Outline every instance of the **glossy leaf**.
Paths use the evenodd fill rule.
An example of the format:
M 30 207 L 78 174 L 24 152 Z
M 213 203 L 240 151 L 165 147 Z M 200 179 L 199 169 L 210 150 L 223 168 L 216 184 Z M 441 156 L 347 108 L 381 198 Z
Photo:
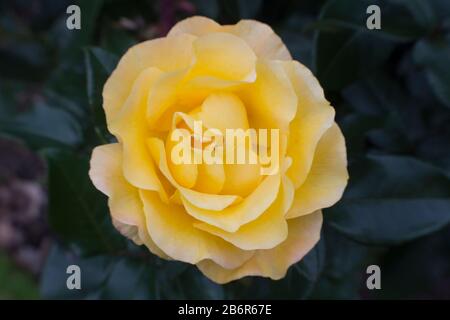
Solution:
M 46 150 L 45 155 L 48 160 L 48 178 L 50 199 L 49 200 L 49 221 L 52 228 L 62 239 L 65 243 L 79 246 L 87 254 L 107 252 L 111 253 L 121 248 L 123 239 L 113 227 L 107 206 L 105 197 L 95 189 L 88 176 L 88 158 L 67 152 L 51 150 Z
M 383 245 L 390 245 L 400 243 L 417 238 L 442 228 L 450 223 L 450 177 L 443 171 L 413 158 L 394 156 L 372 156 L 358 163 L 351 176 L 350 184 L 342 200 L 336 205 L 326 211 L 325 218 L 330 225 L 351 238 L 363 243 Z

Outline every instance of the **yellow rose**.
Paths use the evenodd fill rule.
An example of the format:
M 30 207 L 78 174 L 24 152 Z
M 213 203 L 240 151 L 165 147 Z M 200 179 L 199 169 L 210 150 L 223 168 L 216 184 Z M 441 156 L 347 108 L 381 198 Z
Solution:
M 335 112 L 326 99 L 319 83 L 307 68 L 291 58 L 289 51 L 270 27 L 257 21 L 243 20 L 235 25 L 222 25 L 203 17 L 191 17 L 176 24 L 166 37 L 143 42 L 128 50 L 104 86 L 103 104 L 109 129 L 119 142 L 98 147 L 93 150 L 89 175 L 97 188 L 109 197 L 109 206 L 114 225 L 123 234 L 139 244 L 145 244 L 151 252 L 165 259 L 179 260 L 196 265 L 208 277 L 219 284 L 250 275 L 281 279 L 289 267 L 303 258 L 319 240 L 322 221 L 321 209 L 332 205 L 341 198 L 348 179 L 345 143 L 343 135 L 334 121 Z M 205 128 L 228 129 L 279 129 L 279 169 L 271 174 L 262 174 L 261 163 L 174 163 L 172 155 L 174 141 L 170 138 L 175 129 L 184 128 L 190 139 L 202 139 L 194 135 L 192 124 L 200 120 Z M 267 149 L 274 142 L 266 142 Z

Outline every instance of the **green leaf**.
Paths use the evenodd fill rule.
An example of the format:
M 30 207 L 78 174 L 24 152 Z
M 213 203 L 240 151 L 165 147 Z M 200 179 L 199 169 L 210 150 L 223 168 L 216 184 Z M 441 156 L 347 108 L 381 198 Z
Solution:
M 56 243 L 52 246 L 43 271 L 41 282 L 41 293 L 44 298 L 51 299 L 152 299 L 157 298 L 155 284 L 157 277 L 155 260 L 158 259 L 149 255 L 134 254 L 130 251 L 126 251 L 112 255 L 100 255 L 89 257 L 85 257 L 76 252 Z M 66 283 L 69 276 L 66 272 L 68 266 L 75 265 L 80 267 L 81 290 L 68 290 Z
M 195 266 L 191 266 L 184 263 L 159 260 L 157 268 L 155 271 L 158 276 L 156 282 L 156 287 L 157 297 L 161 299 L 224 299 L 225 294 L 223 286 L 216 284 L 204 276 Z
M 370 290 L 368 297 L 372 299 L 446 299 L 450 297 L 450 288 L 447 284 L 449 275 L 450 265 L 450 226 L 447 227 L 435 233 L 408 243 L 404 245 L 391 248 L 383 257 L 379 264 L 382 271 L 382 290 Z
M 66 249 L 58 244 L 54 244 L 51 248 L 45 264 L 41 278 L 41 285 L 40 289 L 42 297 L 46 299 L 93 299 L 98 298 L 102 288 L 111 270 L 111 266 L 112 258 L 101 255 L 88 258 L 82 258 L 74 252 Z M 69 290 L 67 287 L 67 280 L 70 275 L 66 273 L 67 269 L 71 265 L 76 265 L 80 267 L 81 275 L 81 290 Z
M 93 106 L 97 104 L 101 104 L 102 98 L 102 90 L 105 82 L 116 66 L 119 59 L 117 56 L 100 48 L 91 47 L 84 50 L 86 73 L 86 87 L 89 104 Z
M 101 0 L 94 1 L 86 0 L 80 0 L 75 4 L 80 7 L 81 15 L 81 29 L 69 30 L 66 25 L 66 22 L 68 15 L 66 14 L 61 15 L 60 19 L 54 24 L 53 28 L 48 35 L 50 43 L 55 43 L 67 60 L 80 53 L 82 47 L 89 45 L 94 35 L 96 25 L 98 21 L 98 17 L 105 1 Z
M 326 253 L 325 264 L 321 275 L 315 286 L 311 296 L 312 299 L 357 299 L 361 298 L 361 288 L 365 288 L 366 272 L 367 266 L 374 263 L 378 263 L 378 257 L 384 250 L 380 248 L 365 246 L 353 241 L 336 231 L 328 225 L 324 223 L 323 227 L 325 236 Z
M 283 24 L 282 26 L 278 27 L 275 31 L 281 38 L 288 48 L 293 58 L 310 68 L 312 68 L 312 60 L 313 42 L 314 32 L 304 32 L 304 27 L 315 18 L 311 15 L 296 13 L 291 15 Z M 303 32 L 299 32 L 301 29 Z
M 325 240 L 326 236 L 324 233 L 321 239 L 310 252 L 297 263 L 291 266 L 284 278 L 275 281 L 267 278 L 253 277 L 247 277 L 233 282 L 229 284 L 225 285 L 226 299 L 246 299 L 250 298 L 255 299 L 307 299 L 310 295 L 316 284 L 324 267 L 325 257 Z
M 51 101 L 39 101 L 32 106 L 30 110 L 23 112 L 0 115 L 0 130 L 13 136 L 23 139 L 35 148 L 42 148 L 54 146 L 69 146 L 73 147 L 81 143 L 83 136 L 82 129 L 76 118 L 71 114 L 56 107 L 50 106 Z
M 341 128 L 346 139 L 346 147 L 349 160 L 366 153 L 367 145 L 367 139 L 368 131 L 375 128 L 378 128 L 383 125 L 385 119 L 379 116 L 375 116 L 363 115 L 356 113 L 350 113 L 343 118 L 339 121 L 339 125 Z
M 281 298 L 296 299 L 307 299 L 311 294 L 317 282 L 324 267 L 325 259 L 325 242 L 324 238 L 327 237 L 322 233 L 322 238 L 310 252 L 298 263 L 290 267 L 285 278 L 277 281 L 270 281 L 269 288 L 270 296 L 262 296 L 259 298 L 266 298 L 277 299 Z
M 102 105 L 102 92 L 104 84 L 116 66 L 119 59 L 117 56 L 100 48 L 91 47 L 84 50 L 86 74 L 86 88 L 88 100 L 94 120 L 94 125 L 97 133 L 101 135 L 103 142 L 110 140 L 110 135 L 107 129 L 106 121 L 104 111 Z
M 158 274 L 155 271 L 154 264 L 150 263 L 150 259 L 145 260 L 141 259 L 126 257 L 115 257 L 111 264 L 111 270 L 106 281 L 101 289 L 101 299 L 152 299 L 156 298 L 155 294 L 154 285 Z
M 319 31 L 316 35 L 313 57 L 313 64 L 318 78 L 325 89 L 332 90 L 339 90 L 367 72 L 373 70 L 384 62 L 388 57 L 393 48 L 391 43 L 383 38 L 379 38 L 374 32 L 369 33 L 367 29 L 361 28 L 356 30 L 335 26 L 330 31 L 324 30 Z M 324 6 L 320 20 L 329 19 L 336 19 L 343 7 L 341 1 L 333 1 Z M 351 12 L 358 12 L 358 10 L 352 11 Z
M 98 84 L 102 87 L 106 79 L 112 72 L 118 63 L 119 57 L 109 52 L 97 47 L 91 47 L 85 49 L 85 60 L 87 72 L 87 86 L 88 98 L 91 104 L 93 104 L 95 100 L 101 92 L 98 91 Z
M 102 49 L 98 48 L 110 54 L 117 55 L 119 57 L 125 54 L 128 49 L 137 44 L 138 40 L 127 32 L 127 31 L 119 29 L 113 25 L 104 25 L 102 31 L 101 41 L 99 45 Z
M 52 247 L 46 263 L 41 282 L 41 293 L 44 298 L 53 299 L 224 299 L 223 287 L 214 283 L 205 277 L 193 266 L 179 262 L 162 260 L 146 252 L 147 249 L 117 252 L 112 255 L 99 255 L 91 257 L 84 257 L 74 251 L 57 244 Z M 68 276 L 66 270 L 69 265 L 78 265 L 81 270 L 81 290 L 68 290 L 66 284 Z
M 350 184 L 340 202 L 326 211 L 324 215 L 326 222 L 347 236 L 363 243 L 379 245 L 388 245 L 397 244 L 414 239 L 435 231 L 450 223 L 450 179 L 447 173 L 433 166 L 410 157 L 370 155 L 367 159 L 358 162 L 350 171 Z
M 292 267 L 302 275 L 308 280 L 313 283 L 317 281 L 324 266 L 324 261 L 326 253 L 326 248 L 324 239 L 321 239 L 309 253 L 299 262 Z M 322 233 L 322 238 L 326 238 L 326 234 Z
M 412 14 L 403 1 L 373 1 L 331 0 L 323 8 L 318 22 L 312 25 L 318 30 L 315 40 L 315 51 L 313 55 L 315 70 L 320 81 L 326 89 L 338 91 L 355 80 L 375 70 L 387 60 L 398 41 L 412 40 L 428 32 L 416 20 L 411 18 Z M 381 19 L 382 23 L 381 30 L 369 30 L 366 26 L 366 20 L 369 16 L 366 12 L 367 7 L 374 4 L 379 5 L 381 10 Z
M 87 254 L 103 252 L 111 252 L 122 247 L 123 239 L 113 227 L 104 196 L 94 188 L 88 176 L 89 165 L 87 157 L 64 151 L 46 150 L 45 155 L 48 160 L 49 204 L 49 221 L 52 228 L 66 243 L 79 246 Z
M 365 32 L 368 34 L 372 33 L 380 37 L 402 42 L 414 40 L 423 36 L 433 29 L 438 20 L 431 4 L 429 0 L 361 0 L 357 2 L 350 0 L 331 0 L 323 7 L 319 20 L 311 24 L 308 28 L 331 32 L 336 28 Z M 381 17 L 381 29 L 369 30 L 366 25 L 367 19 L 370 15 L 366 11 L 370 5 L 376 5 L 380 7 Z
M 413 51 L 413 56 L 416 63 L 424 68 L 427 79 L 435 94 L 444 105 L 450 108 L 450 35 L 448 39 L 442 38 L 435 40 L 423 40 L 417 43 Z
M 53 27 L 47 34 L 48 42 L 54 44 L 58 59 L 58 64 L 49 75 L 45 85 L 45 94 L 52 94 L 70 102 L 72 111 L 79 115 L 79 119 L 85 130 L 89 131 L 92 124 L 88 117 L 88 102 L 86 98 L 86 91 L 82 89 L 86 83 L 86 79 L 83 56 L 83 48 L 91 44 L 93 39 L 101 9 L 103 6 L 103 0 L 95 1 L 81 0 L 76 3 L 81 9 L 81 30 L 69 30 L 66 25 L 67 14 L 63 14 Z M 65 107 L 69 103 L 65 103 L 60 107 Z
M 349 152 L 353 154 L 355 142 L 362 139 L 359 143 L 367 153 L 368 148 L 386 153 L 391 153 L 418 156 L 418 150 L 424 143 L 424 138 L 432 132 L 433 128 L 442 132 L 436 124 L 432 125 L 427 123 L 433 114 L 434 102 L 429 99 L 422 99 L 412 96 L 411 91 L 404 88 L 393 78 L 382 72 L 375 72 L 365 79 L 354 83 L 343 90 L 342 94 L 351 109 L 355 111 L 343 118 L 342 124 L 349 146 Z M 355 129 L 361 130 L 355 140 Z M 424 114 L 429 115 L 424 118 Z

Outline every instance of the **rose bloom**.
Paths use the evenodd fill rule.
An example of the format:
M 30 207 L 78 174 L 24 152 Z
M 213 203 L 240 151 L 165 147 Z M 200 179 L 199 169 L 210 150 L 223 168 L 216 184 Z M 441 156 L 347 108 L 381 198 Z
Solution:
M 217 283 L 224 283 L 246 276 L 260 276 L 279 279 L 284 277 L 289 267 L 303 258 L 319 240 L 322 223 L 322 209 L 330 206 L 340 199 L 348 180 L 345 140 L 334 119 L 335 113 L 316 78 L 305 66 L 294 60 L 280 38 L 266 24 L 245 19 L 234 25 L 220 25 L 205 17 L 191 17 L 176 24 L 166 36 L 134 45 L 123 57 L 103 88 L 103 105 L 109 130 L 119 142 L 96 147 L 92 154 L 89 175 L 95 186 L 109 198 L 108 203 L 114 225 L 121 233 L 138 244 L 143 244 L 154 254 L 164 259 L 182 261 L 196 265 L 203 274 Z M 280 168 L 275 174 L 261 175 L 261 164 L 215 164 L 175 163 L 170 159 L 174 143 L 170 138 L 171 131 L 178 128 L 192 129 L 191 124 L 199 119 L 205 128 L 230 129 L 280 129 L 279 150 Z

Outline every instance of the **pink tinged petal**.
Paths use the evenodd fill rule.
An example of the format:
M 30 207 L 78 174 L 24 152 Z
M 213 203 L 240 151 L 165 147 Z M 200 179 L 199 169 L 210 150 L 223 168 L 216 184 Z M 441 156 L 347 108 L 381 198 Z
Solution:
M 93 151 L 91 159 L 89 175 L 95 187 L 108 196 L 108 203 L 114 226 L 123 234 L 131 239 L 138 244 L 144 243 L 149 249 L 153 253 L 162 258 L 167 258 L 166 254 L 158 248 L 149 235 L 146 228 L 142 202 L 139 197 L 138 190 L 131 185 L 124 179 L 121 168 L 122 166 L 122 149 L 120 145 L 116 143 L 96 147 Z
M 168 37 L 170 37 L 182 34 L 190 34 L 196 36 L 201 36 L 210 33 L 215 32 L 219 32 L 221 29 L 221 25 L 217 23 L 213 20 L 205 17 L 199 16 L 193 16 L 178 22 L 168 33 Z
M 225 30 L 238 36 L 245 40 L 253 50 L 258 57 L 259 58 L 275 60 L 293 60 L 287 48 L 284 44 L 279 36 L 275 34 L 271 27 L 266 24 L 253 20 L 241 20 L 235 25 L 225 26 Z
M 272 249 L 255 251 L 254 256 L 238 268 L 225 268 L 210 260 L 201 261 L 197 266 L 204 275 L 217 283 L 222 284 L 247 276 L 258 276 L 267 277 L 276 280 L 283 278 L 286 274 L 289 267 L 303 258 L 314 246 L 319 241 L 322 222 L 322 214 L 320 210 L 312 214 L 289 220 L 289 226 L 288 237 L 284 242 Z

